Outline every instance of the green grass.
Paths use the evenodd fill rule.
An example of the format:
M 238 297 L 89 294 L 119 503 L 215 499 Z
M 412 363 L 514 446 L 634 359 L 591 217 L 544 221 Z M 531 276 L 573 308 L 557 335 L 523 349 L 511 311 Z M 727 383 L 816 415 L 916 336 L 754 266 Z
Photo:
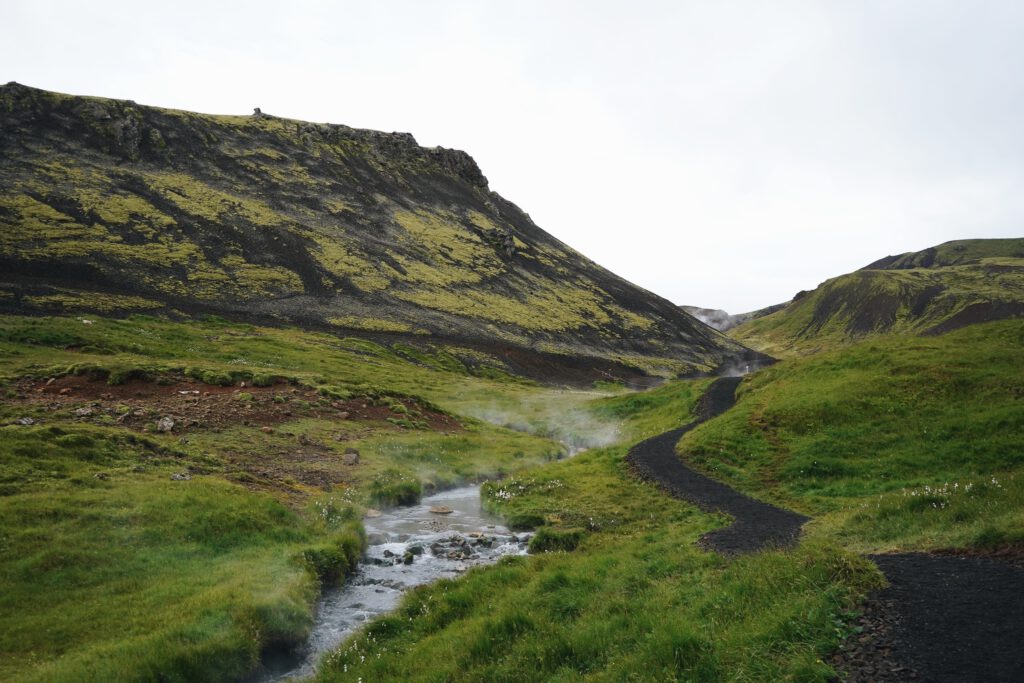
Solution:
M 409 502 L 431 488 L 499 476 L 483 486 L 484 505 L 516 528 L 535 529 L 530 555 L 412 591 L 397 612 L 375 621 L 327 658 L 318 680 L 792 680 L 825 681 L 833 674 L 823 660 L 845 635 L 856 603 L 881 577 L 858 553 L 879 550 L 1001 546 L 1024 543 L 1024 425 L 1019 401 L 1024 400 L 1024 322 L 977 325 L 938 338 L 886 337 L 774 366 L 743 381 L 737 407 L 691 432 L 679 445 L 698 466 L 744 491 L 816 517 L 798 548 L 730 560 L 696 547 L 698 537 L 727 523 L 633 479 L 622 461 L 630 443 L 686 423 L 709 380 L 671 382 L 646 392 L 554 390 L 496 374 L 482 377 L 456 349 L 427 351 L 281 328 L 269 329 L 211 320 L 188 325 L 139 316 L 122 321 L 10 318 L 0 320 L 0 423 L 28 414 L 44 425 L 0 427 L 0 577 L 10 589 L 0 599 L 0 678 L 18 681 L 135 679 L 218 680 L 244 674 L 268 644 L 296 642 L 310 625 L 310 607 L 321 583 L 341 580 L 362 543 L 356 520 L 365 506 Z M 267 435 L 246 424 L 190 432 L 187 444 L 174 435 L 142 434 L 114 425 L 85 424 L 40 405 L 30 410 L 17 400 L 19 376 L 47 377 L 71 370 L 122 381 L 135 376 L 161 381 L 187 376 L 216 384 L 288 378 L 278 397 L 295 413 Z M 395 407 L 393 422 L 318 418 L 316 407 L 355 396 L 369 404 Z M 464 428 L 434 431 L 418 426 L 431 406 L 461 417 Z M 591 447 L 571 460 L 551 436 Z M 307 473 L 342 481 L 328 491 L 303 482 Z M 361 452 L 358 467 L 339 464 L 349 446 Z M 237 395 L 238 404 L 260 404 L 257 390 Z M 284 471 L 298 481 L 267 478 L 263 470 Z M 170 481 L 170 473 L 191 470 L 191 481 Z M 302 449 L 315 452 L 308 461 L 292 457 Z
M 979 245 L 970 245 L 961 252 L 941 249 L 937 257 L 943 266 L 921 267 L 918 259 L 907 257 L 906 264 L 918 267 L 889 270 L 861 270 L 830 279 L 779 311 L 741 324 L 729 332 L 730 336 L 750 347 L 780 358 L 806 355 L 831 350 L 872 337 L 888 334 L 921 334 L 952 321 L 971 306 L 986 307 L 995 302 L 1004 307 L 1021 306 L 1024 301 L 1024 259 L 1020 250 L 1021 240 L 978 240 Z
M 530 546 L 537 554 L 524 558 L 510 558 L 493 567 L 474 570 L 457 581 L 443 581 L 411 591 L 395 614 L 378 619 L 325 659 L 317 681 L 367 680 L 452 681 L 826 680 L 832 671 L 821 660 L 846 632 L 843 617 L 863 591 L 878 584 L 879 576 L 867 562 L 827 544 L 808 545 L 789 553 L 766 553 L 731 561 L 695 548 L 699 535 L 724 523 L 632 479 L 623 469 L 624 447 L 590 450 L 573 459 L 535 469 L 528 476 L 486 486 L 487 502 L 511 518 L 533 517 L 544 522 Z
M 172 481 L 169 474 L 182 470 L 181 457 L 151 441 L 100 427 L 0 427 L 0 570 L 0 679 L 12 681 L 95 681 L 128 680 L 211 681 L 241 676 L 253 667 L 263 646 L 302 642 L 311 624 L 310 608 L 318 590 L 317 575 L 339 577 L 352 568 L 364 542 L 350 514 L 330 519 L 295 512 L 268 496 L 258 495 L 216 477 L 195 475 L 188 481 Z M 317 550 L 332 555 L 316 565 L 309 560 Z
M 812 528 L 859 549 L 966 547 L 1024 543 L 1024 321 L 1006 321 L 969 327 L 943 336 L 930 338 L 886 337 L 803 359 L 785 361 L 750 378 L 742 386 L 737 408 L 685 436 L 679 446 L 691 462 L 741 489 L 818 517 Z
M 555 392 L 525 382 L 479 377 L 449 356 L 431 367 L 375 343 L 283 328 L 269 329 L 210 320 L 185 324 L 149 317 L 113 320 L 90 315 L 91 325 L 74 318 L 1 318 L 0 327 L 0 425 L 0 470 L 0 679 L 13 681 L 222 680 L 243 676 L 255 666 L 263 647 L 300 643 L 310 627 L 314 601 L 322 584 L 341 580 L 354 565 L 363 545 L 358 519 L 365 506 L 410 503 L 426 489 L 490 477 L 560 457 L 565 451 L 551 440 L 462 417 L 463 428 L 435 432 L 424 427 L 427 410 L 472 405 L 471 396 L 529 397 L 538 402 Z M 70 373 L 90 376 L 110 386 L 130 381 L 171 382 L 193 379 L 216 386 L 246 382 L 259 387 L 285 379 L 266 399 L 294 414 L 267 434 L 254 423 L 190 429 L 183 443 L 177 434 L 146 434 L 120 425 L 104 413 L 82 421 L 72 415 L 76 403 L 57 411 L 19 398 L 21 377 L 48 378 Z M 389 406 L 399 420 L 340 420 L 316 416 L 318 407 L 352 396 L 369 405 Z M 244 407 L 258 403 L 255 390 L 239 390 L 234 401 Z M 361 451 L 358 466 L 344 466 L 340 457 L 349 446 Z M 10 423 L 28 415 L 41 423 L 30 428 Z M 171 481 L 172 473 L 190 472 L 190 481 Z M 321 482 L 337 482 L 327 492 Z

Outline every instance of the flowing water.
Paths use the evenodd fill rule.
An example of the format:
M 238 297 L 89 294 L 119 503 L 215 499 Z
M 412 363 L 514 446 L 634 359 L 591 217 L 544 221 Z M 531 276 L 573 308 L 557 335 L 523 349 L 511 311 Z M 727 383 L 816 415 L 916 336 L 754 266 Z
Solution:
M 264 675 L 256 680 L 263 682 L 283 681 L 312 675 L 320 658 L 368 620 L 395 608 L 406 589 L 444 578 L 456 577 L 471 567 L 495 562 L 503 556 L 525 554 L 528 537 L 516 535 L 500 524 L 500 519 L 481 510 L 480 486 L 467 486 L 424 497 L 420 505 L 393 509 L 364 520 L 369 546 L 358 571 L 340 587 L 326 591 L 321 599 L 309 641 L 300 652 L 266 658 L 264 662 Z M 450 509 L 451 513 L 437 514 L 438 509 Z

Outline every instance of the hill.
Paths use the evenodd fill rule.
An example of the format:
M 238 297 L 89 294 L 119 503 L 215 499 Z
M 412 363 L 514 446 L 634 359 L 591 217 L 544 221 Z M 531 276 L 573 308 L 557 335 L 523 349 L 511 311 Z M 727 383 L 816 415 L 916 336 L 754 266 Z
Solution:
M 57 94 L 10 83 L 0 89 L 0 311 L 10 313 L 91 311 L 117 315 L 146 312 L 191 316 L 210 314 L 262 324 L 289 324 L 414 342 L 458 342 L 502 357 L 520 372 L 550 377 L 554 366 L 584 368 L 593 376 L 666 375 L 709 370 L 748 352 L 737 343 L 703 325 L 667 301 L 612 274 L 537 227 L 525 212 L 492 191 L 473 158 L 459 150 L 420 147 L 410 134 L 380 132 L 278 118 L 256 111 L 250 116 L 214 116 L 142 106 L 132 102 Z
M 790 304 L 776 313 L 744 323 L 730 331 L 733 337 L 752 347 L 773 355 L 781 356 L 813 352 L 878 334 L 899 333 L 922 335 L 942 334 L 975 323 L 1024 316 L 1024 238 L 1013 239 L 952 241 L 920 252 L 886 257 L 860 270 L 828 280 L 812 291 L 799 293 Z
M 735 314 L 731 314 L 721 309 L 711 309 L 685 305 L 679 307 L 686 312 L 702 322 L 717 330 L 725 332 L 745 322 L 768 315 L 785 307 L 786 303 L 773 305 L 750 312 Z

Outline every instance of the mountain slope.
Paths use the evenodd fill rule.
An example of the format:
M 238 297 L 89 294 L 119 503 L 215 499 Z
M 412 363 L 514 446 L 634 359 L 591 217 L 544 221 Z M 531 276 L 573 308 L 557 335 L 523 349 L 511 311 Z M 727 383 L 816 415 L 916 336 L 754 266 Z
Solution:
M 726 311 L 721 309 L 711 309 L 684 305 L 680 306 L 685 312 L 717 330 L 725 332 L 745 322 L 765 316 L 780 310 L 786 306 L 788 303 L 777 304 L 753 311 L 736 314 L 730 314 Z
M 699 323 L 667 301 L 618 278 L 537 227 L 523 211 L 490 190 L 475 161 L 462 151 L 419 147 L 412 136 L 282 119 L 256 112 L 251 116 L 212 116 L 140 106 L 132 102 L 60 95 L 11 83 L 0 88 L 0 270 L 0 309 L 10 312 L 94 310 L 102 312 L 175 311 L 351 331 L 439 338 L 590 360 L 598 368 L 631 366 L 662 374 L 712 369 L 747 349 Z
M 874 335 L 887 333 L 940 334 L 974 323 L 1024 316 L 1024 238 L 1014 239 L 952 241 L 920 252 L 887 257 L 855 272 L 828 280 L 812 291 L 799 293 L 791 303 L 778 312 L 743 324 L 730 331 L 733 337 L 750 346 L 776 356 L 808 353 Z

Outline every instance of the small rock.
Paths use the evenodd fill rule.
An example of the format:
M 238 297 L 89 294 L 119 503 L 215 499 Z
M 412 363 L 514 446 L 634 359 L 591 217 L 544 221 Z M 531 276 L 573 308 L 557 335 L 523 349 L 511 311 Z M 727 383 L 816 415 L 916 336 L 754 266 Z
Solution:
M 179 473 L 175 473 L 171 475 L 170 479 L 174 481 L 187 481 L 191 480 L 191 475 L 187 472 L 181 472 Z
M 347 448 L 342 456 L 342 464 L 351 466 L 358 464 L 360 460 L 360 455 L 357 449 L 353 448 Z
M 383 556 L 386 558 L 391 558 L 395 556 L 395 553 L 388 549 L 383 550 Z
M 440 514 L 444 515 L 451 514 L 454 512 L 451 508 L 441 505 L 443 506 L 433 506 L 429 508 L 429 512 L 436 514 Z
M 413 564 L 415 556 L 410 552 L 407 551 L 403 557 L 403 562 L 405 565 L 409 565 Z
M 183 445 L 187 445 L 190 442 L 188 438 L 184 436 L 182 436 L 179 440 L 179 444 Z
M 349 418 L 349 412 L 345 411 L 341 411 L 337 416 L 338 419 L 344 420 Z
M 415 556 L 419 556 L 423 554 L 424 550 L 422 546 L 413 546 L 409 548 L 407 552 Z
M 267 426 L 263 426 L 261 429 L 262 432 L 266 434 L 272 434 L 275 430 L 271 427 Z
M 165 416 L 160 419 L 157 423 L 157 430 L 164 433 L 169 433 L 174 429 L 175 423 L 173 419 Z
M 25 426 L 30 426 L 35 424 L 37 421 L 30 417 L 23 417 L 16 420 L 17 424 Z
M 98 472 L 93 475 L 95 479 L 100 480 L 108 480 L 109 478 L 109 474 L 104 472 Z
M 72 389 L 69 387 L 64 387 L 66 388 L 61 388 L 58 393 L 61 395 L 67 395 L 71 393 Z
M 380 517 L 382 513 L 378 510 L 370 508 L 366 510 L 364 514 L 364 518 L 375 518 Z
M 87 417 L 93 415 L 93 409 L 89 407 L 83 407 L 75 410 L 74 415 L 78 417 Z

